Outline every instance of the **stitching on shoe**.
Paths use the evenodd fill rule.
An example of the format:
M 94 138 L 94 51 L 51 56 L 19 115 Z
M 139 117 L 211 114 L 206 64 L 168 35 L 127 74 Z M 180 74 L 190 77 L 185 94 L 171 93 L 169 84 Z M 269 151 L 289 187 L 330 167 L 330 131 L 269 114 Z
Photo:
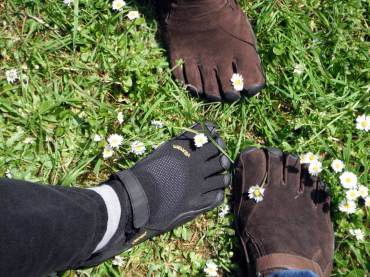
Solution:
M 197 66 L 199 73 L 201 81 L 202 88 L 202 92 L 205 97 L 205 85 L 204 78 L 202 73 L 202 69 L 200 68 L 203 66 L 198 64 Z
M 257 253 L 256 257 L 251 256 L 253 257 L 252 258 L 257 258 L 262 256 L 265 255 L 266 251 L 264 249 L 263 245 L 262 240 L 256 238 L 247 230 L 247 226 L 245 226 L 244 231 L 244 233 L 247 239 L 246 244 L 249 240 L 254 248 L 254 249 Z M 251 258 L 250 256 L 248 257 Z
M 222 99 L 225 99 L 225 91 L 223 91 L 222 84 L 221 80 L 219 76 L 219 66 L 217 65 L 216 64 L 216 68 L 213 69 L 216 79 L 219 90 L 220 95 Z
M 269 155 L 268 149 L 265 149 L 264 147 L 263 151 L 265 155 L 266 161 L 266 169 L 267 179 L 266 177 L 267 186 L 269 186 L 271 182 L 270 177 L 271 179 L 271 175 L 267 174 L 270 172 L 271 168 L 270 160 Z
M 185 84 L 189 84 L 188 75 L 187 77 L 186 71 L 187 73 L 186 66 L 186 62 L 184 62 L 182 68 L 184 78 Z
M 290 155 L 283 154 L 283 173 L 282 184 L 285 188 L 288 184 L 289 186 L 287 178 L 288 176 L 288 169 L 287 164 L 289 156 Z
M 218 25 L 220 29 L 224 32 L 228 34 L 234 38 L 242 42 L 243 42 L 248 45 L 252 47 L 256 52 L 257 54 L 257 50 L 256 47 L 253 43 L 248 41 L 241 38 L 240 38 L 232 33 L 224 29 L 222 26 Z

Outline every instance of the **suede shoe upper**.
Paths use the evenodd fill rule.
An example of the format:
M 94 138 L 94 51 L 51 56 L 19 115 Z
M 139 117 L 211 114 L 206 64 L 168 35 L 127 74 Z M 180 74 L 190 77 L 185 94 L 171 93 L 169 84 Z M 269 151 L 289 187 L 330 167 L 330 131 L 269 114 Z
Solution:
M 319 276 L 329 276 L 332 267 L 333 247 L 333 232 L 329 209 L 329 197 L 322 182 L 316 177 L 312 177 L 308 174 L 306 165 L 301 165 L 298 158 L 292 155 L 284 154 L 278 149 L 261 149 L 251 148 L 242 153 L 236 163 L 234 186 L 235 211 L 237 218 L 237 227 L 245 252 L 250 272 L 264 275 L 280 269 L 308 269 L 314 272 Z M 257 203 L 248 196 L 249 187 L 258 185 L 265 189 L 262 201 Z
M 174 69 L 175 77 L 186 85 L 190 92 L 194 95 L 203 97 L 213 101 L 236 101 L 242 96 L 232 85 L 231 78 L 234 73 L 241 74 L 244 80 L 244 87 L 242 91 L 252 96 L 264 87 L 265 79 L 256 47 L 256 40 L 250 24 L 240 7 L 232 0 L 195 0 L 161 1 L 157 0 L 156 5 L 160 15 L 160 29 L 169 54 L 171 65 Z M 184 62 L 180 67 L 176 65 L 180 59 Z

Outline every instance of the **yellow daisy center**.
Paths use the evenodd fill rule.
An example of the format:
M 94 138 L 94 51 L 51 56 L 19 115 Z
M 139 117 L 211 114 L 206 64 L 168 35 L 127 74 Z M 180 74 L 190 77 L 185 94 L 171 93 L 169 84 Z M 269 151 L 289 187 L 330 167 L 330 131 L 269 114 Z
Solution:
M 114 8 L 117 9 L 121 9 L 123 7 L 123 3 L 121 2 L 118 2 L 114 3 Z
M 258 197 L 261 196 L 261 192 L 259 190 L 255 190 L 254 192 L 254 196 Z
M 238 79 L 234 81 L 235 85 L 239 85 L 237 86 L 242 85 L 242 81 L 239 79 Z

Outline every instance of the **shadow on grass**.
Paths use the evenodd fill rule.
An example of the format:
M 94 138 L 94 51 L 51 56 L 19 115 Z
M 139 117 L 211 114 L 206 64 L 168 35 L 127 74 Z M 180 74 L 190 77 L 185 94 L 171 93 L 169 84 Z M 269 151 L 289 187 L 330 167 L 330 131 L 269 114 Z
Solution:
M 158 26 L 158 14 L 155 7 L 154 0 L 135 0 L 133 3 L 140 13 L 141 14 L 145 17 L 146 21 L 150 23 L 151 24 L 156 24 L 157 26 L 156 38 L 161 48 L 162 48 L 166 49 L 165 45 L 161 36 L 159 27 Z

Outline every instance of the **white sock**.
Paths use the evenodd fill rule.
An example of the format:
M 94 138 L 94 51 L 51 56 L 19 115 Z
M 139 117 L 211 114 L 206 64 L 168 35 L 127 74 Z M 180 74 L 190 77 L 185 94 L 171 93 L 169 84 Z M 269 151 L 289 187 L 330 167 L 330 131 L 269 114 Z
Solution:
M 95 191 L 101 196 L 105 203 L 107 210 L 108 219 L 107 222 L 107 227 L 104 236 L 98 244 L 93 252 L 94 253 L 98 251 L 107 245 L 111 238 L 113 237 L 117 230 L 120 222 L 121 214 L 121 205 L 117 194 L 111 186 L 104 184 L 98 187 L 88 189 Z

